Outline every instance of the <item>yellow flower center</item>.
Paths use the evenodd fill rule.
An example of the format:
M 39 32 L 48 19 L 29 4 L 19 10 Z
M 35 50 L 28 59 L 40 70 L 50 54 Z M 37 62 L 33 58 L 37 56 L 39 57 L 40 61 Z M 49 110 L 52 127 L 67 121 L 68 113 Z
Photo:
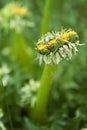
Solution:
M 61 37 L 63 41 L 64 40 L 68 40 L 69 36 L 72 35 L 76 35 L 76 32 L 72 31 L 67 32 L 63 33 Z
M 56 42 L 56 40 L 52 40 L 48 42 L 48 45 L 55 44 Z
M 41 44 L 36 47 L 38 48 L 36 49 L 41 50 L 45 48 L 49 48 L 48 44 Z
M 50 45 L 57 43 L 56 42 L 56 40 L 52 40 L 50 41 L 46 44 L 42 44 L 44 43 L 38 45 L 37 48 L 39 50 L 46 49 L 44 48 L 49 49 L 50 49 Z M 40 39 L 37 41 L 42 41 Z
M 11 7 L 12 12 L 15 14 L 19 15 L 23 15 L 27 13 L 27 9 L 26 8 L 22 8 L 12 4 Z

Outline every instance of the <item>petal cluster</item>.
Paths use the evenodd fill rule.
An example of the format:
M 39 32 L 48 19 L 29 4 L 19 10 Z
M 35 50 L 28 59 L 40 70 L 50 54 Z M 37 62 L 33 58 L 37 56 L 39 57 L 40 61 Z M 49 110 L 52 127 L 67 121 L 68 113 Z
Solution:
M 28 105 L 29 103 L 32 108 L 35 104 L 36 102 L 36 97 L 40 84 L 40 82 L 38 81 L 34 81 L 32 78 L 29 82 L 29 83 L 26 84 L 21 88 L 19 93 L 20 97 L 20 101 L 19 102 L 21 106 Z
M 34 27 L 34 23 L 29 20 L 30 16 L 31 18 L 31 12 L 25 7 L 23 7 L 19 4 L 21 3 L 11 2 L 13 3 L 9 3 L 5 5 L 1 10 L 0 8 L 0 26 L 1 24 L 0 28 L 4 29 L 4 31 L 9 32 L 7 31 L 12 30 L 16 31 L 16 33 L 20 33 L 24 31 L 23 30 L 27 27 Z
M 23 15 L 27 14 L 27 8 L 25 8 L 18 6 L 15 4 L 10 4 L 11 11 L 15 14 L 18 15 Z
M 71 58 L 74 54 L 75 56 L 78 51 L 77 47 L 80 45 L 79 42 L 78 38 L 79 40 L 79 38 L 76 32 L 70 29 L 68 30 L 63 30 L 63 29 L 59 32 L 53 32 L 51 33 L 49 32 L 41 37 L 36 44 L 36 46 L 38 53 L 38 57 L 40 64 L 44 61 L 46 64 L 55 63 L 53 64 L 58 64 L 61 60 L 66 59 L 71 59 Z

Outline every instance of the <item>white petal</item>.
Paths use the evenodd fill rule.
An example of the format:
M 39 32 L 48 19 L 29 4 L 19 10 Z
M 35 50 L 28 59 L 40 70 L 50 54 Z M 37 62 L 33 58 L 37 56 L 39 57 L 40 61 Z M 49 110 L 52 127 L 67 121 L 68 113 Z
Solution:
M 69 59 L 71 59 L 72 55 L 72 50 L 68 48 L 68 46 L 67 45 L 63 45 L 64 52 L 66 53 Z
M 54 54 L 53 62 L 57 64 L 61 61 L 61 58 L 58 52 L 56 52 L 55 56 Z
M 41 54 L 39 57 L 39 64 L 41 65 L 42 64 L 43 56 Z
M 48 55 L 49 56 L 45 55 L 44 54 L 43 59 L 46 64 L 50 64 L 51 62 L 51 57 Z
M 62 47 L 60 49 L 59 47 L 59 52 L 61 56 L 65 59 L 66 57 L 66 55 Z

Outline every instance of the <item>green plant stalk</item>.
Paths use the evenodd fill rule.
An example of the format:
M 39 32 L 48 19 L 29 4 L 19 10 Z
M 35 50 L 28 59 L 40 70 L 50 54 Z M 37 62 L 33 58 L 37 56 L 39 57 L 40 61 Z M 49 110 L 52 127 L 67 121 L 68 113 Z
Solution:
M 31 48 L 27 47 L 24 37 L 23 38 L 22 34 L 18 34 L 14 31 L 12 31 L 11 36 L 11 40 L 13 48 L 13 51 L 22 69 L 24 69 L 28 71 L 30 66 L 32 63 L 32 52 Z
M 41 35 L 46 33 L 48 29 L 49 22 L 50 10 L 51 4 L 51 0 L 46 0 L 44 11 L 42 22 L 41 27 Z
M 47 118 L 47 107 L 49 95 L 51 87 L 51 84 L 55 74 L 57 67 L 57 65 L 45 65 L 45 66 L 42 76 L 40 84 L 40 87 L 37 94 L 37 99 L 36 104 L 33 110 L 32 120 L 35 122 L 43 123 L 46 122 Z
M 56 70 L 56 66 L 54 65 L 55 66 L 49 65 L 45 65 L 45 66 L 41 80 L 41 84 L 37 95 L 37 99 L 36 104 L 32 110 L 31 111 L 31 117 L 32 121 L 36 122 L 43 123 L 46 121 L 47 117 L 47 106 L 49 94 L 51 87 L 52 80 L 54 76 L 54 74 Z M 51 0 L 46 0 L 44 11 L 42 22 L 41 27 L 41 35 L 46 33 L 48 29 L 49 22 L 50 10 L 51 4 Z

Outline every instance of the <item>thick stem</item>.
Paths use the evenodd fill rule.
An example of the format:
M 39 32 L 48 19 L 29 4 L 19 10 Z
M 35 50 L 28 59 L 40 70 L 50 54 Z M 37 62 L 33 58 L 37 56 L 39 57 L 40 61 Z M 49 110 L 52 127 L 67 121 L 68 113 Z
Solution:
M 51 0 L 46 0 L 44 11 L 44 13 L 42 21 L 41 31 L 41 35 L 46 33 L 48 29 L 49 22 L 50 10 L 51 4 Z
M 32 117 L 33 115 L 32 119 L 36 122 L 44 123 L 46 121 L 47 117 L 47 109 L 48 99 L 51 87 L 51 84 L 56 71 L 57 67 L 56 65 L 45 65 L 45 67 L 42 75 L 40 87 L 38 92 L 37 97 L 36 105 L 33 111 L 33 113 Z
M 36 104 L 33 109 L 32 108 L 31 115 L 32 121 L 40 123 L 44 123 L 46 121 L 47 117 L 47 106 L 49 94 L 51 87 L 52 80 L 54 76 L 54 74 L 56 70 L 56 66 L 54 65 L 55 66 L 49 65 L 45 65 L 45 66 L 41 80 L 41 82 L 39 90 L 37 95 L 37 99 Z M 49 21 L 50 10 L 51 4 L 51 0 L 46 0 L 44 11 L 43 19 L 42 20 L 41 31 L 41 35 L 46 33 L 48 29 Z

